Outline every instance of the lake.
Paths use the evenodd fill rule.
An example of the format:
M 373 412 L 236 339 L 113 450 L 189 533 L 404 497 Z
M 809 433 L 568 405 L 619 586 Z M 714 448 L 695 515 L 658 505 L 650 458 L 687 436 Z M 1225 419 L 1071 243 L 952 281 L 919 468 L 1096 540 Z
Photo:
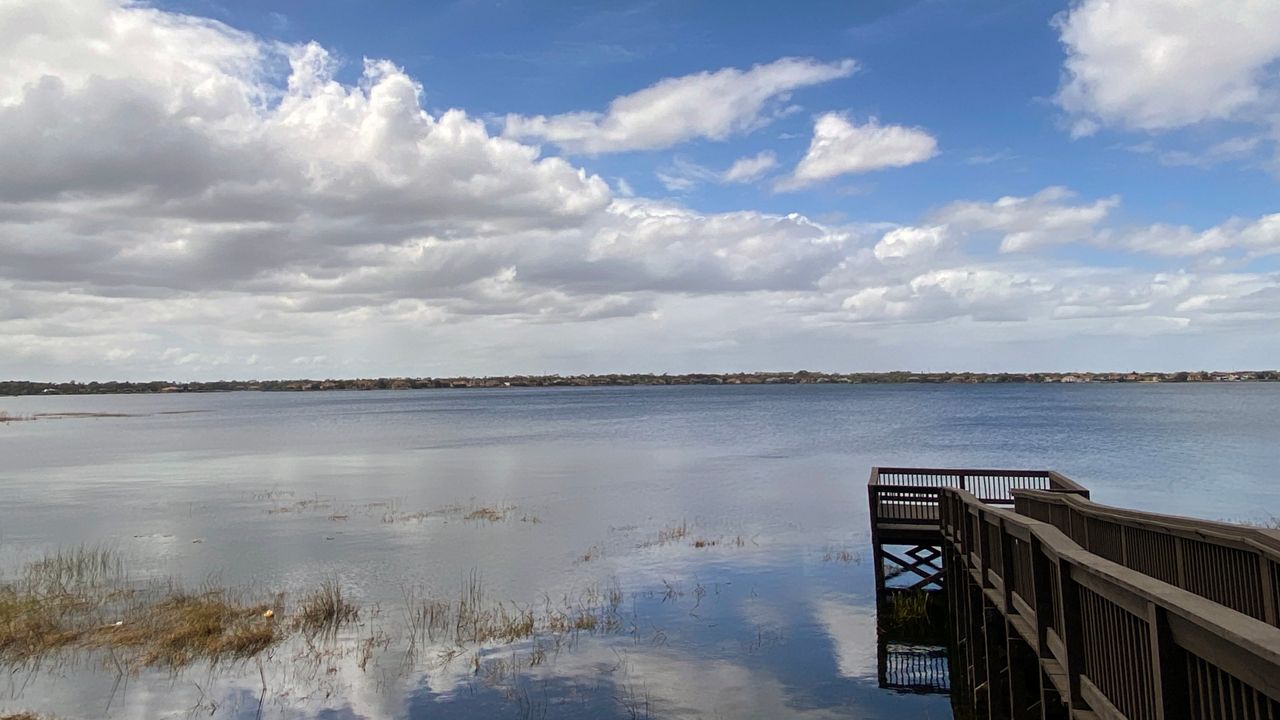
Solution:
M 173 577 L 181 583 L 298 594 L 331 579 L 361 608 L 360 620 L 327 639 L 283 644 L 259 659 L 217 667 L 118 674 L 96 657 L 70 657 L 4 673 L 0 713 L 27 709 L 66 718 L 462 718 L 466 717 L 675 718 L 949 718 L 947 696 L 891 693 L 878 688 L 874 590 L 869 557 L 865 484 L 871 465 L 1052 468 L 1091 488 L 1095 501 L 1214 519 L 1262 521 L 1280 513 L 1280 384 L 1127 385 L 840 385 L 527 389 L 2 398 L 0 411 L 40 418 L 0 425 L 0 566 L 9 578 L 46 553 L 81 545 L 108 548 L 122 560 L 131 581 Z M 487 602 L 545 619 L 590 617 L 590 622 L 506 640 L 409 639 L 415 631 L 409 608 L 422 597 L 453 599 L 480 585 Z

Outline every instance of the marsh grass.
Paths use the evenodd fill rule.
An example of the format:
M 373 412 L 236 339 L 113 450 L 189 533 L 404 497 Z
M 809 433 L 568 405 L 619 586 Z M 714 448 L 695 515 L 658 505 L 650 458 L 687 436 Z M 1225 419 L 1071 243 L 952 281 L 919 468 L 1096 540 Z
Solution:
M 281 639 L 276 624 L 264 614 L 271 604 L 246 602 L 232 597 L 225 591 L 210 589 L 193 593 L 177 590 L 157 601 L 140 603 L 134 609 L 129 620 L 95 629 L 84 635 L 83 645 L 90 649 L 133 650 L 132 666 L 178 669 L 200 660 L 215 663 L 249 659 L 268 649 Z
M 860 563 L 860 555 L 850 550 L 846 547 L 831 545 L 826 545 L 823 550 L 823 561 L 847 564 L 853 564 Z
M 379 607 L 359 608 L 336 578 L 328 580 L 288 604 L 284 595 L 220 587 L 213 579 L 192 590 L 167 579 L 129 580 L 126 563 L 111 549 L 83 546 L 54 552 L 26 565 L 12 577 L 0 578 L 0 665 L 11 671 L 46 672 L 85 660 L 125 675 L 152 669 L 176 674 L 196 665 L 212 672 L 239 672 L 249 664 L 269 662 L 275 657 L 291 663 L 290 678 L 328 682 L 340 658 L 350 658 L 361 671 L 376 672 L 378 654 L 408 641 L 404 667 L 412 667 L 421 649 L 432 648 L 427 661 L 446 664 L 465 657 L 482 681 L 497 684 L 513 683 L 524 669 L 545 663 L 584 637 L 629 632 L 639 638 L 638 621 L 621 611 L 625 595 L 616 581 L 528 605 L 491 599 L 478 568 L 463 576 L 456 597 L 438 600 L 419 590 L 404 590 L 405 623 L 391 635 L 379 628 Z M 359 628 L 352 636 L 338 632 L 349 623 Z M 272 650 L 287 643 L 285 655 Z
M 34 420 L 37 418 L 33 415 L 21 415 L 9 413 L 5 411 L 0 411 L 0 423 L 6 423 L 24 421 Z
M 1269 517 L 1249 520 L 1230 520 L 1224 521 L 1261 529 L 1273 530 L 1280 529 L 1280 516 L 1270 515 Z
M 657 534 L 653 539 L 640 543 L 637 547 L 641 548 L 658 547 L 678 542 L 688 538 L 691 531 L 691 527 L 687 520 L 683 520 L 678 524 L 669 525 L 659 530 Z
M 341 585 L 336 579 L 329 579 L 303 597 L 293 620 L 295 628 L 309 635 L 336 635 L 342 626 L 355 621 L 359 618 L 360 609 L 344 595 Z
M 454 504 L 433 509 L 408 512 L 402 511 L 393 503 L 388 503 L 383 506 L 382 523 L 389 524 L 416 522 L 420 523 L 433 518 L 451 519 L 456 518 L 475 523 L 492 523 L 503 522 L 513 517 L 519 508 L 514 505 L 497 504 L 487 505 L 479 505 L 474 502 L 468 505 Z M 519 516 L 519 521 L 533 524 L 541 524 L 541 518 L 525 513 Z
M 546 661 L 548 649 L 557 654 L 565 645 L 572 645 L 580 634 L 613 634 L 635 627 L 625 622 L 620 610 L 624 595 L 616 582 L 603 589 L 596 584 L 573 596 L 566 594 L 558 603 L 546 596 L 541 607 L 489 600 L 479 571 L 473 570 L 463 578 L 456 601 L 433 599 L 414 589 L 403 589 L 406 612 L 406 625 L 409 631 L 408 656 L 413 657 L 419 652 L 419 645 L 431 644 L 437 646 L 436 661 L 444 665 L 470 652 L 477 674 L 481 669 L 479 654 L 475 653 L 486 647 L 503 646 L 529 641 L 528 664 L 532 666 Z
M 917 591 L 891 594 L 886 602 L 887 615 L 886 620 L 890 625 L 901 626 L 925 623 L 929 623 L 928 597 L 926 593 Z
M 28 564 L 16 577 L 0 584 L 0 664 L 13 668 L 32 666 L 65 653 L 100 653 L 120 670 L 135 672 L 144 668 L 181 669 L 199 661 L 215 665 L 252 659 L 298 633 L 310 636 L 335 634 L 340 627 L 359 618 L 359 608 L 348 599 L 337 580 L 329 580 L 302 596 L 291 617 L 285 615 L 285 596 L 220 587 L 211 582 L 191 591 L 171 580 L 129 581 L 122 559 L 109 549 L 82 546 L 55 552 Z

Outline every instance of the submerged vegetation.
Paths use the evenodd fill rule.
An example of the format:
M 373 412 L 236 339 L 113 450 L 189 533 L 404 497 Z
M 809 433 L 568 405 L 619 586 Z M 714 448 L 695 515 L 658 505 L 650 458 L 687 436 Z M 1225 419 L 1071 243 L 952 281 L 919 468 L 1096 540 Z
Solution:
M 207 694 L 200 673 L 229 678 L 262 677 L 260 705 L 271 702 L 268 685 L 283 682 L 279 697 L 322 698 L 348 691 L 343 667 L 379 675 L 381 683 L 422 669 L 460 674 L 496 689 L 509 700 L 529 700 L 526 672 L 554 660 L 587 637 L 630 636 L 637 643 L 667 644 L 667 630 L 640 620 L 634 602 L 638 598 L 660 605 L 674 604 L 687 595 L 695 599 L 689 616 L 694 618 L 708 590 L 699 583 L 690 591 L 664 579 L 664 590 L 634 593 L 628 611 L 623 612 L 624 592 L 616 580 L 523 603 L 492 598 L 477 568 L 462 577 L 456 595 L 440 597 L 421 585 L 407 586 L 388 626 L 379 603 L 364 607 L 336 576 L 288 594 L 269 587 L 224 587 L 213 576 L 194 588 L 167 577 L 132 577 L 127 557 L 108 547 L 80 546 L 53 551 L 0 576 L 0 665 L 12 675 L 59 673 L 71 668 L 112 673 L 122 678 L 157 672 L 190 678 L 201 695 L 196 707 L 215 713 L 218 701 Z M 274 489 L 252 497 L 268 503 L 268 513 L 315 513 L 317 519 L 362 515 L 372 522 L 400 522 L 405 516 L 392 501 L 336 508 L 334 501 L 319 496 L 296 500 L 292 491 Z M 623 541 L 644 548 L 675 543 L 691 549 L 746 545 L 745 538 L 696 535 L 692 523 L 684 520 Z M 472 503 L 425 512 L 418 516 L 486 525 L 507 520 L 537 523 L 541 520 L 510 505 Z M 582 561 L 603 555 L 603 544 L 591 548 Z M 638 526 L 609 530 L 632 533 Z
M 343 627 L 360 622 L 363 613 L 337 579 L 327 579 L 289 604 L 284 593 L 266 595 L 208 585 L 188 591 L 172 580 L 131 581 L 119 556 L 110 549 L 85 546 L 58 551 L 25 565 L 16 577 L 0 582 L 0 666 L 34 668 L 65 653 L 98 653 L 107 666 L 132 674 L 146 668 L 178 670 L 199 662 L 218 663 L 248 660 L 296 636 L 314 651 L 313 638 L 336 638 Z M 558 651 L 566 637 L 583 632 L 617 632 L 626 627 L 619 612 L 624 594 L 616 584 L 602 589 L 597 586 L 554 604 L 548 596 L 539 607 L 489 600 L 477 570 L 464 579 L 456 600 L 433 599 L 419 589 L 405 589 L 405 628 L 410 656 L 425 644 L 441 647 L 441 659 L 446 661 L 479 647 L 548 638 Z M 377 646 L 389 647 L 391 638 L 373 630 L 360 642 L 366 656 Z M 546 648 L 536 641 L 529 659 L 535 664 L 545 656 Z
M 339 582 L 335 579 L 329 579 L 304 596 L 294 617 L 294 627 L 310 635 L 324 634 L 333 635 L 344 625 L 356 621 L 359 617 L 360 609 L 346 597 Z
M 266 599 L 255 598 L 252 593 L 207 585 L 191 591 L 171 580 L 130 581 L 120 558 L 111 549 L 82 547 L 57 552 L 26 565 L 17 577 L 0 584 L 0 664 L 18 667 L 34 665 L 65 651 L 101 652 L 117 669 L 134 672 L 147 667 L 178 669 L 200 661 L 216 663 L 249 659 L 286 639 L 292 632 L 321 627 L 334 627 L 354 619 L 356 612 L 343 598 L 335 581 L 306 596 L 289 624 L 278 619 L 284 610 L 284 595 L 277 594 Z

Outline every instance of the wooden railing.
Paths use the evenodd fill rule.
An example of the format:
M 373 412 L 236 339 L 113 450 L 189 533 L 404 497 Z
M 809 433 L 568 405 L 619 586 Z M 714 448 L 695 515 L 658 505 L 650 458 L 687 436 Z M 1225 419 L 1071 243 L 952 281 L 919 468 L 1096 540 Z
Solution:
M 1054 493 L 1018 490 L 1014 492 L 1016 512 L 1052 525 L 1087 550 L 1126 567 L 1191 592 L 1273 626 L 1280 626 L 1280 531 L 1116 508 Z
M 966 490 L 985 503 L 1013 505 L 1013 489 L 1036 489 L 1089 496 L 1087 489 L 1055 471 L 955 469 L 873 467 L 868 482 L 868 497 L 874 533 L 877 524 L 895 524 L 936 530 L 938 519 L 938 495 L 942 488 L 957 488 Z
M 1280 628 L 1086 550 L 1055 525 L 990 504 L 963 488 L 942 488 L 939 492 L 941 530 L 947 555 L 947 583 L 958 647 L 964 647 L 969 683 L 992 717 L 1058 717 L 1045 694 L 1052 688 L 1069 717 L 1127 720 L 1280 720 Z M 1021 663 L 1015 652 L 1025 645 L 1039 662 Z M 1037 493 L 1025 503 L 1054 494 Z
M 877 592 L 886 588 L 885 561 L 893 564 L 892 575 L 909 579 L 909 587 L 920 589 L 939 586 L 942 576 L 940 550 L 936 549 L 941 540 L 939 529 L 939 493 L 946 488 L 958 488 L 968 490 L 984 502 L 1012 506 L 1014 489 L 1029 488 L 1088 496 L 1088 490 L 1057 472 L 1047 471 L 872 467 L 868 484 L 868 499 L 871 521 L 871 536 Z M 907 556 L 884 550 L 889 545 L 916 546 Z

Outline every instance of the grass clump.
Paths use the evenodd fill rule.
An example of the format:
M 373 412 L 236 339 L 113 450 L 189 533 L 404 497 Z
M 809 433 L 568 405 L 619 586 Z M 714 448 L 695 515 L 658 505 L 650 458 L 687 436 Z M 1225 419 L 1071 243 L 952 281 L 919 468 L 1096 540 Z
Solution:
M 334 629 L 357 618 L 359 610 L 344 595 L 337 581 L 329 581 L 304 596 L 290 624 L 274 620 L 283 607 L 282 594 L 267 603 L 224 588 L 209 586 L 188 592 L 171 581 L 131 582 L 120 559 L 111 550 L 81 546 L 52 553 L 27 565 L 16 577 L 0 584 L 0 665 L 16 668 L 33 664 L 62 652 L 103 652 L 119 667 L 134 671 L 149 667 L 179 669 L 202 660 L 213 664 L 253 658 L 300 631 L 310 634 Z
M 824 549 L 823 562 L 835 562 L 845 564 L 860 563 L 860 556 L 854 552 L 845 547 L 839 547 L 831 545 L 827 545 Z
M 878 625 L 883 630 L 892 631 L 895 635 L 918 636 L 922 637 L 935 634 L 946 626 L 947 622 L 945 607 L 938 593 L 919 590 L 910 590 L 902 589 L 890 591 L 885 599 L 880 603 L 878 613 Z
M 81 633 L 63 626 L 62 619 L 73 600 L 65 598 L 44 598 L 22 594 L 7 587 L 0 590 L 0 662 L 11 665 L 20 665 L 33 658 L 59 650 L 76 641 Z
M 503 508 L 485 507 L 481 507 L 471 510 L 464 518 L 465 520 L 474 521 L 479 521 L 498 522 L 505 519 L 507 511 Z
M 127 648 L 135 651 L 134 664 L 147 667 L 158 666 L 178 669 L 200 659 L 215 662 L 250 658 L 268 649 L 280 639 L 275 624 L 265 613 L 271 606 L 264 604 L 245 604 L 229 598 L 224 591 L 211 590 L 195 594 L 178 591 L 153 603 L 139 605 L 129 620 L 102 627 L 85 637 L 85 645 L 91 648 Z
M 359 608 L 344 596 L 340 583 L 336 580 L 330 579 L 321 584 L 318 588 L 305 595 L 300 604 L 294 620 L 296 627 L 308 635 L 325 634 L 335 634 L 342 625 L 355 621 L 359 616 Z

